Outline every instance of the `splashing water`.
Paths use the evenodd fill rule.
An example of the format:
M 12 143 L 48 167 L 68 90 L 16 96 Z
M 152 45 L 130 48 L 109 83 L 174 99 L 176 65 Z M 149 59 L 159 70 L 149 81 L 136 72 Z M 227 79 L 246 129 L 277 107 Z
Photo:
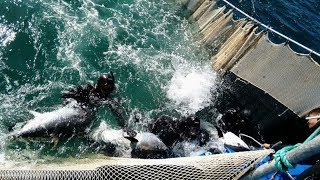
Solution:
M 4 47 L 8 45 L 11 41 L 13 41 L 16 35 L 16 32 L 15 32 L 11 29 L 1 24 L 0 25 L 0 43 L 1 41 L 0 47 Z
M 170 114 L 172 108 L 183 115 L 194 113 L 209 105 L 212 99 L 211 92 L 215 90 L 216 76 L 211 70 L 208 64 L 208 54 L 201 51 L 199 45 L 194 41 L 192 29 L 182 15 L 180 6 L 170 1 L 163 0 L 157 1 L 152 0 L 120 1 L 80 0 L 76 1 L 62 0 L 55 1 L 49 0 L 29 0 L 25 1 L 15 0 L 11 1 L 5 0 L 0 2 L 0 101 L 0 133 L 5 134 L 10 132 L 13 126 L 19 123 L 25 124 L 27 120 L 32 118 L 28 110 L 43 112 L 51 111 L 62 105 L 61 92 L 71 87 L 89 83 L 94 84 L 98 76 L 102 73 L 113 71 L 116 78 L 118 97 L 122 105 L 128 112 L 128 118 L 129 123 L 138 114 L 140 118 L 147 121 L 164 112 Z M 50 147 L 50 139 L 29 141 L 13 141 L 6 144 L 4 149 L 0 149 L 1 158 L 10 159 L 16 159 L 30 155 L 29 159 L 40 158 L 48 156 L 59 157 L 78 156 L 91 152 L 89 143 L 81 137 L 73 137 L 60 143 L 55 150 Z M 116 127 L 116 122 L 114 117 L 107 107 L 101 107 L 97 113 L 94 128 L 104 122 Z
M 216 74 L 212 72 L 210 68 L 206 67 L 200 70 L 196 67 L 192 67 L 191 69 L 186 67 L 187 68 L 183 68 L 176 70 L 167 88 L 167 95 L 170 100 L 174 102 L 175 108 L 180 110 L 184 114 L 192 114 L 206 107 L 211 104 L 212 100 L 212 91 L 214 91 L 216 87 Z

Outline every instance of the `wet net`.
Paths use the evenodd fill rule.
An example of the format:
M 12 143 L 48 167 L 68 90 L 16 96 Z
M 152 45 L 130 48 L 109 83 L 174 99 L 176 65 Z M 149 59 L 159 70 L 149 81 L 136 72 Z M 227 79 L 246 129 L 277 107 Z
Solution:
M 31 179 L 44 180 L 67 180 L 71 179 L 84 180 L 92 180 L 113 179 L 117 180 L 148 179 L 152 180 L 183 179 L 202 179 L 238 179 L 257 163 L 261 161 L 266 156 L 270 154 L 273 150 L 261 150 L 259 151 L 252 151 L 235 153 L 204 156 L 163 159 L 143 159 L 121 158 L 112 158 L 108 157 L 102 158 L 97 158 L 93 157 L 82 159 L 64 160 L 57 163 L 28 165 L 29 166 L 13 164 L 13 165 L 0 166 L 0 180 L 27 180 Z
M 195 22 L 199 29 L 202 44 L 207 47 L 212 54 L 211 60 L 214 69 L 222 74 L 229 70 L 242 79 L 250 83 L 269 94 L 274 98 L 301 117 L 313 109 L 319 107 L 320 97 L 320 84 L 317 83 L 320 76 L 320 69 L 319 64 L 315 62 L 311 56 L 313 54 L 320 57 L 317 53 L 285 36 L 271 29 L 266 29 L 266 31 L 257 32 L 258 27 L 267 27 L 265 25 L 243 13 L 247 19 L 233 20 L 233 11 L 237 11 L 241 13 L 241 11 L 225 0 L 222 0 L 234 9 L 226 10 L 226 6 L 220 7 L 216 5 L 218 0 L 191 0 L 187 2 L 187 7 L 192 14 L 189 19 Z M 285 38 L 289 42 L 293 43 L 310 52 L 309 54 L 302 54 L 294 52 L 290 47 L 289 43 L 275 44 L 268 40 L 268 35 L 267 31 L 271 31 Z

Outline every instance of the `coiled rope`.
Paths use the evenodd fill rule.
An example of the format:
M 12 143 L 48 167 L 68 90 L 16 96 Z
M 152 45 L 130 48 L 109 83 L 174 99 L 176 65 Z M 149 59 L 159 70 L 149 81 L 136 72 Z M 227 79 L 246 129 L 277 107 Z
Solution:
M 294 165 L 289 162 L 286 157 L 286 153 L 291 150 L 295 148 L 301 146 L 299 145 L 304 144 L 310 141 L 318 135 L 319 135 L 320 131 L 320 127 L 318 127 L 303 143 L 299 143 L 295 145 L 291 146 L 287 146 L 278 151 L 274 154 L 275 161 L 275 165 L 277 169 L 283 172 L 289 171 L 288 170 L 289 168 L 293 168 L 297 165 L 294 164 Z

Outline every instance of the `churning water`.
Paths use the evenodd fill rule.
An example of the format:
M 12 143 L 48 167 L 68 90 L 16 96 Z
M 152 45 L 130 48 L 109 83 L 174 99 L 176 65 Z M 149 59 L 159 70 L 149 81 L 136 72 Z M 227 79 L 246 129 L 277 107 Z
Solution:
M 69 88 L 89 83 L 94 84 L 101 73 L 113 71 L 116 79 L 117 89 L 117 96 L 128 113 L 126 118 L 130 124 L 134 117 L 139 116 L 142 126 L 152 119 L 164 114 L 171 115 L 177 117 L 192 114 L 212 103 L 212 92 L 216 87 L 216 76 L 210 67 L 207 54 L 201 50 L 193 38 L 192 28 L 185 19 L 181 7 L 171 1 L 135 0 L 118 1 L 108 0 L 79 0 L 75 1 L 63 0 L 25 0 L 5 0 L 0 2 L 0 132 L 3 138 L 16 124 L 22 124 L 33 117 L 27 110 L 42 112 L 52 111 L 62 106 L 61 93 Z M 1 159 L 36 159 L 49 155 L 56 157 L 79 156 L 84 153 L 88 153 L 90 144 L 86 138 L 73 137 L 58 144 L 53 150 L 49 139 L 18 140 L 13 142 L 1 141 L 3 145 Z M 107 107 L 100 107 L 94 124 L 95 128 L 102 122 L 116 126 L 116 121 Z
M 127 110 L 126 118 L 130 125 L 143 128 L 152 119 L 164 114 L 179 117 L 194 113 L 214 103 L 214 93 L 217 87 L 218 78 L 211 69 L 208 54 L 202 50 L 194 37 L 194 31 L 185 18 L 185 11 L 177 4 L 169 0 L 124 0 L 120 1 L 112 0 L 1 0 L 0 6 L 0 139 L 4 139 L 5 134 L 33 117 L 27 110 L 34 110 L 40 112 L 52 111 L 62 106 L 61 93 L 69 88 L 89 83 L 94 84 L 101 73 L 113 71 L 116 79 L 117 89 L 116 95 L 121 101 L 122 106 Z M 254 17 L 313 49 L 319 51 L 320 3 L 316 1 L 255 1 L 231 0 Z M 77 156 L 94 152 L 90 146 L 91 142 L 85 137 L 72 137 L 58 144 L 53 150 L 49 139 L 35 139 L 14 141 L 0 140 L 0 163 L 7 159 L 31 160 L 46 158 Z M 116 127 L 115 118 L 107 107 L 100 107 L 93 128 L 99 127 L 103 123 Z M 141 120 L 135 123 L 136 116 Z

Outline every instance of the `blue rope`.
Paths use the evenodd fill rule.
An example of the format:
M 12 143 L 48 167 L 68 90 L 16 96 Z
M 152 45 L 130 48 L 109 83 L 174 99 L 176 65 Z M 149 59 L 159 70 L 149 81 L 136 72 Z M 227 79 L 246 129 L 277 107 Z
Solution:
M 303 142 L 306 143 L 310 141 L 319 134 L 320 134 L 320 125 L 308 138 Z

